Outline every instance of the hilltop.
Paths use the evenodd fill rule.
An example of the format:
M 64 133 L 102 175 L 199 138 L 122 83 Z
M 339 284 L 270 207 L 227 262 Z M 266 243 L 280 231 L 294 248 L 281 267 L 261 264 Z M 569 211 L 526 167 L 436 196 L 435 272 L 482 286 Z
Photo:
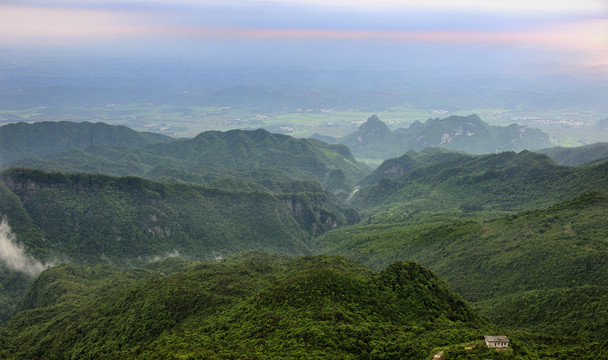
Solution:
M 382 162 L 372 173 L 360 180 L 358 184 L 363 186 L 376 184 L 383 179 L 398 179 L 415 169 L 439 163 L 457 163 L 462 159 L 469 159 L 473 157 L 465 153 L 459 153 L 448 150 L 437 148 L 427 148 L 418 152 L 414 150 L 410 150 L 398 158 L 389 159 Z
M 508 332 L 511 343 L 509 350 L 498 352 L 483 345 L 483 334 L 501 331 L 481 317 L 430 270 L 414 262 L 394 262 L 381 271 L 375 271 L 338 256 L 308 256 L 293 258 L 249 252 L 215 262 L 201 263 L 172 259 L 151 263 L 139 269 L 123 270 L 107 265 L 87 266 L 61 265 L 43 272 L 25 296 L 16 315 L 0 333 L 3 344 L 0 356 L 7 358 L 86 358 L 90 357 L 136 359 L 176 357 L 216 359 L 235 358 L 394 359 L 428 359 L 441 350 L 446 359 L 478 358 L 493 359 L 512 359 L 565 358 L 594 359 L 607 353 L 608 342 L 597 343 L 512 330 Z
M 407 128 L 400 128 L 392 131 L 374 114 L 353 133 L 337 140 L 337 142 L 348 146 L 356 157 L 363 158 L 384 160 L 400 156 L 409 150 L 420 150 L 431 147 L 436 147 L 475 154 L 483 154 L 507 151 L 517 151 L 539 149 L 551 145 L 549 135 L 537 129 L 533 129 L 515 124 L 504 127 L 489 125 L 480 119 L 477 115 L 459 116 L 454 115 L 444 119 L 429 119 L 425 122 L 416 121 Z
M 169 356 L 219 358 L 299 357 L 340 359 L 357 358 L 395 358 L 426 359 L 436 346 L 476 339 L 491 327 L 431 271 L 414 263 L 395 263 L 379 273 L 340 257 L 325 256 L 290 258 L 274 257 L 256 252 L 213 263 L 186 263 L 174 260 L 151 264 L 141 269 L 124 271 L 108 266 L 85 266 L 63 265 L 45 271 L 36 281 L 22 302 L 18 312 L 6 327 L 6 336 L 16 357 L 79 357 L 147 358 Z

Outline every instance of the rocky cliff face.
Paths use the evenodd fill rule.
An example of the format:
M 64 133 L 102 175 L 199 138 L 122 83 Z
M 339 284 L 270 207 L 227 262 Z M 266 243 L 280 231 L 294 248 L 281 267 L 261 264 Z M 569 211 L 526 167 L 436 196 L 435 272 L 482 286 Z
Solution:
M 283 195 L 281 201 L 291 212 L 294 218 L 306 232 L 314 236 L 320 235 L 328 231 L 348 224 L 344 214 L 342 214 L 337 208 L 335 213 L 331 211 L 313 203 L 308 196 L 304 194 L 298 195 Z

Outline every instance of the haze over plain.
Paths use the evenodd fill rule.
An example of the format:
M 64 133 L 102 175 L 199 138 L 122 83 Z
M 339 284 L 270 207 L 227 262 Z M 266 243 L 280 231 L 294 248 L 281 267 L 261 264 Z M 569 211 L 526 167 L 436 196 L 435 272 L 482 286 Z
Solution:
M 323 129 L 331 135 L 346 135 L 373 112 L 388 112 L 380 117 L 394 127 L 449 113 L 467 115 L 475 111 L 485 120 L 497 124 L 534 122 L 528 125 L 546 126 L 542 121 L 592 124 L 605 117 L 608 69 L 608 5 L 602 1 L 511 1 L 507 4 L 478 1 L 380 1 L 337 1 L 330 5 L 317 1 L 55 1 L 0 2 L 0 85 L 3 122 L 53 120 L 101 120 L 181 136 L 193 136 L 205 130 L 264 126 L 303 137 Z M 193 114 L 157 108 L 164 105 L 194 106 Z M 7 112 L 47 106 L 55 110 L 14 114 Z M 110 112 L 118 109 L 131 112 L 131 118 Z M 101 106 L 104 114 L 90 112 L 91 107 Z M 321 127 L 334 120 L 340 127 Z M 576 140 L 594 136 L 577 134 Z M 88 107 L 78 111 L 65 107 Z M 147 123 L 137 117 L 153 118 Z M 557 129 L 550 135 L 560 136 Z

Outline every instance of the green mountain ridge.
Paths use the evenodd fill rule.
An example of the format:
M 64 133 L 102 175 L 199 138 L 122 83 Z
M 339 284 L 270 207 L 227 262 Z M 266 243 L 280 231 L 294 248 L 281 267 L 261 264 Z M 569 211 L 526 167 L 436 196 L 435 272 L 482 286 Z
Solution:
M 85 259 L 93 252 L 93 260 L 101 254 L 115 260 L 125 256 L 150 256 L 164 252 L 195 250 L 196 257 L 210 259 L 212 255 L 202 255 L 206 252 L 226 250 L 231 253 L 246 250 L 249 243 L 263 242 L 266 249 L 282 250 L 295 254 L 306 252 L 305 240 L 312 235 L 356 221 L 355 213 L 344 214 L 333 204 L 325 193 L 310 193 L 272 194 L 260 192 L 233 191 L 182 184 L 164 184 L 133 177 L 114 178 L 103 175 L 48 173 L 37 170 L 11 169 L 0 172 L 0 185 L 7 197 L 12 195 L 13 205 L 3 201 L 1 211 L 18 235 L 29 227 L 40 228 L 51 243 L 26 243 L 33 248 L 44 248 L 47 252 L 58 251 L 72 258 Z
M 24 165 L 66 171 L 61 173 L 21 168 L 0 170 L 0 236 L 25 266 L 36 267 L 35 273 L 8 267 L 4 252 L 0 266 L 0 326 L 0 358 L 245 358 L 428 359 L 442 351 L 444 359 L 594 359 L 608 356 L 607 290 L 608 286 L 608 160 L 602 160 L 603 146 L 552 150 L 551 156 L 528 151 L 475 155 L 439 147 L 404 151 L 372 172 L 357 162 L 347 146 L 272 134 L 264 130 L 201 133 L 195 138 L 131 147 L 100 144 L 18 161 Z M 465 130 L 491 137 L 492 129 L 471 116 L 415 123 L 411 130 L 448 134 L 453 144 L 468 136 Z M 361 143 L 384 145 L 394 134 L 376 117 L 360 128 Z M 483 343 L 483 334 L 508 334 L 512 344 L 505 352 L 488 349 Z M 514 127 L 507 130 L 522 137 L 529 131 Z M 577 167 L 558 164 L 574 159 Z
M 149 144 L 170 142 L 174 140 L 168 136 L 152 133 L 135 131 L 125 126 L 114 126 L 99 122 L 95 123 L 86 122 L 78 123 L 65 121 L 57 122 L 38 122 L 30 124 L 23 122 L 5 125 L 0 127 L 0 167 L 5 166 L 11 162 L 26 157 L 40 156 L 67 151 L 74 148 L 84 149 L 94 145 L 104 145 L 126 147 L 135 147 Z
M 165 182 L 181 182 L 224 187 L 224 183 L 238 182 L 240 187 L 245 189 L 278 192 L 286 192 L 284 187 L 289 187 L 291 182 L 317 181 L 333 192 L 349 192 L 352 184 L 369 172 L 366 168 L 355 160 L 347 147 L 340 145 L 330 145 L 317 140 L 297 139 L 286 135 L 274 134 L 260 129 L 251 131 L 233 130 L 225 132 L 213 131 L 204 132 L 194 138 L 177 140 L 169 143 L 148 145 L 135 148 L 96 146 L 85 149 L 79 149 L 37 158 L 27 158 L 13 162 L 10 166 L 74 173 L 98 173 L 115 176 L 137 176 Z
M 457 162 L 464 158 L 470 158 L 469 154 L 455 152 L 438 148 L 427 148 L 418 152 L 410 150 L 398 158 L 389 159 L 384 161 L 370 174 L 358 182 L 361 185 L 373 185 L 384 179 L 398 179 L 417 168 L 428 166 L 441 162 L 448 162 L 452 163 Z
M 496 295 L 503 295 L 515 290 L 531 290 L 543 285 L 545 289 L 584 284 L 606 286 L 608 277 L 601 274 L 608 268 L 599 266 L 608 260 L 608 245 L 605 241 L 607 219 L 603 216 L 608 206 L 608 197 L 605 193 L 593 192 L 545 209 L 527 211 L 487 221 L 465 221 L 440 224 L 361 224 L 329 232 L 313 241 L 314 251 L 332 254 L 338 253 L 368 265 L 380 268 L 395 260 L 408 260 L 417 261 L 435 271 L 468 300 L 477 301 Z M 521 269 L 532 267 L 538 270 L 527 273 L 510 271 L 509 279 L 486 278 L 483 271 L 471 269 L 484 264 L 486 273 L 497 272 L 503 267 L 510 269 Z M 458 265 L 467 267 L 467 277 L 448 277 L 448 273 L 457 272 L 455 263 L 450 266 L 448 259 L 463 262 Z M 547 273 L 547 279 L 533 279 L 534 274 L 540 276 Z M 565 252 L 570 256 L 563 256 L 558 252 Z
M 501 331 L 483 319 L 430 270 L 413 262 L 396 262 L 378 272 L 338 256 L 308 256 L 293 258 L 249 251 L 211 263 L 199 263 L 177 259 L 167 259 L 138 269 L 122 270 L 108 265 L 80 266 L 65 264 L 43 272 L 28 292 L 17 313 L 6 328 L 0 328 L 0 358 L 53 358 L 152 359 L 161 358 L 249 359 L 268 358 L 345 359 L 428 359 L 440 352 L 445 359 L 515 359 L 564 358 L 593 359 L 607 355 L 608 344 L 509 330 L 510 348 L 505 351 L 489 350 L 483 343 L 483 335 Z
M 422 165 L 418 162 L 400 177 L 385 178 L 386 172 L 397 165 L 390 165 L 413 157 L 411 153 L 382 165 L 365 179 L 374 181 L 380 179 L 375 185 L 361 187 L 352 197 L 350 204 L 381 221 L 402 221 L 406 219 L 416 220 L 424 214 L 441 212 L 459 216 L 474 217 L 481 213 L 501 215 L 505 212 L 515 212 L 545 207 L 567 200 L 591 191 L 608 191 L 608 161 L 586 166 L 572 167 L 558 165 L 545 155 L 523 151 L 519 153 L 508 152 L 486 155 L 470 155 L 458 153 L 438 153 L 434 156 L 412 154 L 414 159 L 427 158 L 427 163 Z

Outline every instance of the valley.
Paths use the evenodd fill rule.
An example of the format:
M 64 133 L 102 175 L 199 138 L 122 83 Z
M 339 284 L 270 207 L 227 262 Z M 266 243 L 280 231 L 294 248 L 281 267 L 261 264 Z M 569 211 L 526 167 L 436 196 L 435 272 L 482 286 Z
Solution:
M 576 358 L 593 359 L 608 356 L 607 290 L 608 268 L 608 161 L 605 144 L 568 148 L 552 148 L 545 133 L 517 127 L 515 133 L 535 133 L 522 147 L 485 151 L 489 135 L 508 140 L 509 126 L 489 125 L 475 115 L 429 120 L 410 129 L 424 132 L 434 147 L 418 147 L 405 130 L 392 130 L 375 115 L 333 143 L 258 130 L 205 131 L 191 138 L 179 139 L 103 123 L 43 122 L 0 126 L 3 166 L 0 172 L 0 238 L 3 248 L 0 265 L 0 341 L 0 358 L 143 358 L 260 358 L 287 357 L 353 359 L 399 358 L 426 359 L 441 351 L 444 359 L 478 358 L 503 359 Z M 441 142 L 446 126 L 472 132 L 487 131 L 486 136 L 462 136 L 461 151 Z M 506 352 L 486 348 L 483 335 L 507 334 L 512 343 Z M 381 154 L 382 144 L 386 150 L 375 169 L 359 160 L 361 154 Z M 359 137 L 359 148 L 348 144 Z

